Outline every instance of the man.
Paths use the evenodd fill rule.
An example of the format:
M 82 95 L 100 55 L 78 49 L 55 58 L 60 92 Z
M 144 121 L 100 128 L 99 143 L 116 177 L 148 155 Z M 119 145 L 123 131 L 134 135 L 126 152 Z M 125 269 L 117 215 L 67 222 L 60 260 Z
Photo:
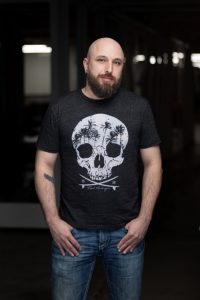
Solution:
M 111 300 L 140 300 L 144 250 L 144 238 L 151 220 L 153 211 L 161 187 L 161 158 L 159 146 L 160 140 L 156 130 L 154 121 L 150 106 L 147 100 L 129 91 L 120 88 L 122 73 L 125 62 L 124 53 L 119 43 L 110 38 L 100 38 L 92 43 L 83 64 L 86 75 L 86 86 L 81 90 L 70 92 L 56 103 L 52 103 L 49 107 L 44 118 L 37 145 L 37 150 L 35 170 L 35 180 L 36 190 L 44 212 L 46 220 L 53 238 L 52 255 L 52 287 L 54 300 L 81 300 L 86 299 L 90 280 L 97 256 L 102 256 L 110 292 Z M 54 167 L 59 154 L 61 165 L 61 188 L 59 209 L 56 205 Z M 141 192 L 139 183 L 138 168 L 138 160 L 139 154 L 144 166 Z

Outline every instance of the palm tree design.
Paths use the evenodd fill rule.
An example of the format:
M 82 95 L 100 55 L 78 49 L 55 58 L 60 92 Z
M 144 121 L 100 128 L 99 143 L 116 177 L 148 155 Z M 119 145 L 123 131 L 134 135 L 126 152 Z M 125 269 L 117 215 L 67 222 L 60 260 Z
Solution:
M 98 138 L 99 140 L 100 135 L 96 129 L 93 129 L 91 133 L 92 134 L 91 138 L 94 140 L 94 144 L 95 146 L 95 142 L 97 141 Z
M 80 133 L 76 133 L 73 140 L 72 141 L 75 146 L 76 148 L 79 143 L 80 143 L 81 137 Z
M 89 130 L 90 130 L 95 126 L 96 126 L 95 122 L 92 121 L 92 119 L 90 120 L 88 120 L 88 125 L 86 125 L 88 129 Z
M 125 128 L 123 125 L 117 125 L 114 129 L 114 130 L 110 132 L 110 136 L 107 138 L 107 142 L 117 142 L 118 136 L 120 136 L 120 144 L 122 147 L 122 136 L 124 132 Z
M 115 131 L 118 137 L 119 134 L 120 138 L 120 145 L 122 145 L 122 136 L 124 132 L 125 128 L 123 125 L 119 125 L 115 127 L 114 131 Z
M 80 129 L 78 133 L 76 133 L 74 139 L 72 141 L 76 148 L 79 143 L 80 144 L 82 137 L 85 144 L 86 140 L 93 139 L 95 144 L 96 141 L 98 137 L 99 138 L 100 136 L 96 128 L 93 128 L 96 126 L 95 122 L 92 121 L 92 119 L 90 120 L 88 120 L 88 124 L 84 126 L 84 127 Z
M 86 138 L 89 138 L 89 133 L 88 128 L 81 128 L 80 133 L 81 136 L 84 140 L 84 142 L 85 144 Z
M 107 130 L 112 128 L 111 123 L 106 121 L 105 122 L 105 123 L 101 125 L 101 128 L 103 128 L 104 134 L 102 141 L 102 145 L 103 145 L 105 138 Z
M 110 142 L 116 142 L 117 140 L 117 132 L 116 131 L 112 131 L 111 130 L 110 135 L 111 136 L 107 137 L 106 141 L 109 143 Z
M 93 119 L 89 120 L 88 119 L 88 124 L 86 125 L 87 131 L 87 137 L 88 139 L 92 139 L 94 140 L 94 144 L 95 142 L 100 136 L 96 128 L 94 128 L 96 125 L 96 123 L 91 120 Z

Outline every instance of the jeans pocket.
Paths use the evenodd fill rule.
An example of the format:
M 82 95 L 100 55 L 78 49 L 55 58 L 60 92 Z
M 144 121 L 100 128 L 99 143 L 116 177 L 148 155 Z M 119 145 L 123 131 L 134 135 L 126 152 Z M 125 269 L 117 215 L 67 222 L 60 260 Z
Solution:
M 75 230 L 74 226 L 73 228 L 72 226 L 71 233 L 72 235 Z
M 71 234 L 74 235 L 72 236 L 76 238 L 77 234 L 78 236 L 79 230 L 76 228 L 74 226 L 71 230 Z
M 134 251 L 134 253 L 140 254 L 138 253 L 143 253 L 145 249 L 145 240 L 143 239 L 135 246 Z
M 128 231 L 129 230 L 125 227 L 122 227 L 122 229 L 126 234 Z

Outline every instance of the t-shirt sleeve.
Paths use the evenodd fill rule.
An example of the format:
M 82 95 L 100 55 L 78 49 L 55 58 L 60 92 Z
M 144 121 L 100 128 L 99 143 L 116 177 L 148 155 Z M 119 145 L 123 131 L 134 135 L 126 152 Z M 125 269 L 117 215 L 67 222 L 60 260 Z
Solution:
M 158 145 L 161 143 L 161 140 L 158 133 L 156 126 L 155 121 L 152 110 L 148 101 L 146 101 L 146 105 L 144 111 L 142 121 L 142 123 L 140 135 L 140 148 L 146 148 Z
M 59 151 L 59 134 L 58 119 L 58 115 L 55 110 L 51 104 L 50 104 L 46 112 L 42 121 L 40 132 L 38 138 L 36 145 L 37 149 L 52 153 L 58 153 Z

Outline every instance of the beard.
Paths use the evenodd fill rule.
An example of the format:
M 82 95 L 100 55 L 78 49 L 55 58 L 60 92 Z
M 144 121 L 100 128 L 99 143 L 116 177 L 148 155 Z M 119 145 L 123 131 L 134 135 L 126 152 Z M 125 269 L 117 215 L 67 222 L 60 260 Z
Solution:
M 119 89 L 121 84 L 122 76 L 117 80 L 113 77 L 110 75 L 114 82 L 113 84 L 105 83 L 100 84 L 99 79 L 100 78 L 104 76 L 100 76 L 96 77 L 89 72 L 87 74 L 87 81 L 92 91 L 97 97 L 102 98 L 108 98 L 115 94 Z

